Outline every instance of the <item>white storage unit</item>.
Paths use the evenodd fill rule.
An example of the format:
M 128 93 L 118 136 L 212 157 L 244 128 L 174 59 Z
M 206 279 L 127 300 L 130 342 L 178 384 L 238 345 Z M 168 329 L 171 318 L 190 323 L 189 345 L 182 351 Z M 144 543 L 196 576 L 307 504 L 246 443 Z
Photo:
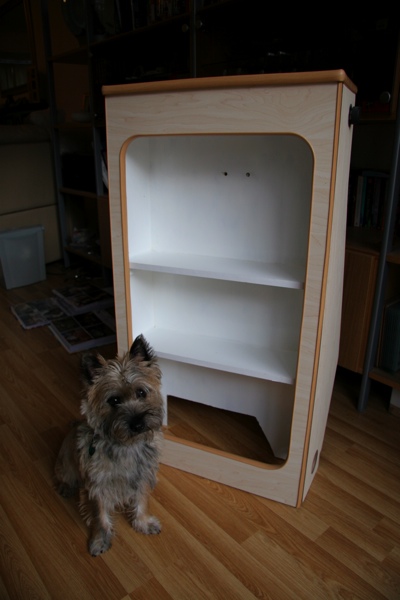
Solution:
M 224 453 L 166 435 L 164 463 L 295 506 L 303 501 L 316 471 L 324 435 L 337 360 L 340 323 L 348 175 L 352 129 L 348 120 L 355 89 L 342 71 L 333 72 L 215 78 L 105 87 L 115 295 L 119 352 L 124 352 L 137 334 L 143 333 L 160 357 L 168 415 L 168 395 L 256 416 L 276 456 L 285 460 L 282 465 L 269 465 Z

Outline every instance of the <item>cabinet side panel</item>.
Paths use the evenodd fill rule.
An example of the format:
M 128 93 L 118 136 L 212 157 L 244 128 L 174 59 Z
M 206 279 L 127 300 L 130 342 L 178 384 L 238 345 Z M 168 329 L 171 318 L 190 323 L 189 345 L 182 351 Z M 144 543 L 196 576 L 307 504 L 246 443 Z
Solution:
M 306 464 L 306 470 L 302 499 L 304 499 L 316 473 L 321 452 L 329 410 L 338 358 L 343 285 L 347 205 L 347 196 L 352 134 L 352 128 L 348 124 L 349 105 L 354 104 L 354 95 L 344 88 L 342 97 L 337 130 L 337 158 L 332 170 L 330 220 L 328 224 L 328 230 L 324 278 L 325 284 L 325 289 L 322 294 L 322 308 L 321 313 L 322 325 L 319 355 L 315 356 L 318 364 L 313 414 L 309 416 L 312 420 Z M 340 86 L 339 88 L 339 103 L 340 101 Z

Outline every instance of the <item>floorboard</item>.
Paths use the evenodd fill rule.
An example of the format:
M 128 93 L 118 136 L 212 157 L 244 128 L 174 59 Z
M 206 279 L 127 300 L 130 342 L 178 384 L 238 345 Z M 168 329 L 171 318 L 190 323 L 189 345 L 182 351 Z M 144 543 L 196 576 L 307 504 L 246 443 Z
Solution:
M 68 355 L 46 327 L 26 331 L 21 327 L 9 309 L 13 303 L 50 296 L 52 289 L 73 281 L 76 275 L 57 264 L 49 266 L 46 281 L 15 290 L 0 289 L 0 598 L 20 600 L 45 599 L 130 600 L 270 599 L 400 599 L 400 417 L 388 411 L 388 389 L 374 383 L 367 411 L 360 415 L 355 408 L 359 377 L 339 369 L 337 374 L 320 466 L 303 506 L 295 509 L 161 465 L 158 484 L 150 500 L 150 508 L 161 520 L 164 528 L 159 536 L 141 536 L 133 531 L 121 514 L 116 516 L 117 534 L 110 551 L 95 559 L 87 553 L 87 529 L 80 517 L 75 499 L 64 500 L 53 490 L 52 473 L 56 454 L 71 421 L 79 416 L 80 394 L 79 355 Z M 171 402 L 169 433 L 258 460 L 273 461 L 272 451 L 255 421 L 224 411 L 210 414 L 204 406 L 176 399 Z M 115 344 L 99 349 L 107 358 L 116 354 Z

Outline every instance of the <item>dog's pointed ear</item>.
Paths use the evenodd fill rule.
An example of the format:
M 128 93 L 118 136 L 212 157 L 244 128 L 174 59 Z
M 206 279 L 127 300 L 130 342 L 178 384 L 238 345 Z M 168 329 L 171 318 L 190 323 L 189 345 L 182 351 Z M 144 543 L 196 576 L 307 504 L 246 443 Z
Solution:
M 90 385 L 93 384 L 95 373 L 103 366 L 98 356 L 91 354 L 83 354 L 81 362 L 81 374 L 83 379 L 85 383 Z
M 131 346 L 129 353 L 131 358 L 137 362 L 148 362 L 152 361 L 155 357 L 154 351 L 149 344 L 142 334 L 137 336 Z

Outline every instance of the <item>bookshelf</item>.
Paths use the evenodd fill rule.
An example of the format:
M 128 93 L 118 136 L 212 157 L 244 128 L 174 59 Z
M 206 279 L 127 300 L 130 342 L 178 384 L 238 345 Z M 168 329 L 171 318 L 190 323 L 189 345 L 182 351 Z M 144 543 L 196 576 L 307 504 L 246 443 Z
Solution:
M 84 3 L 80 5 L 42 0 L 41 5 L 52 130 L 54 165 L 64 263 L 68 266 L 81 265 L 86 270 L 100 272 L 105 280 L 112 280 L 112 267 L 105 137 L 104 102 L 101 92 L 101 85 L 130 81 L 190 76 L 189 34 L 182 31 L 183 25 L 189 21 L 186 2 L 177 3 L 173 12 L 150 15 L 147 2 L 136 2 L 137 11 L 131 12 L 131 3 Z M 161 67 L 159 60 L 161 47 L 168 49 L 163 52 Z
M 386 308 L 400 297 L 400 282 L 398 274 L 399 223 L 398 216 L 398 176 L 398 105 L 397 101 L 400 70 L 399 47 L 391 52 L 395 59 L 394 100 L 390 113 L 386 116 L 363 119 L 355 131 L 353 143 L 349 195 L 348 229 L 346 253 L 343 312 L 339 358 L 339 365 L 361 375 L 359 396 L 356 404 L 359 412 L 367 409 L 371 381 L 377 381 L 395 390 L 399 390 L 399 374 L 383 369 L 382 354 L 384 339 L 383 325 Z M 357 223 L 355 217 L 356 189 L 362 190 L 361 196 L 364 216 Z M 378 200 L 375 211 L 371 210 L 374 192 Z M 352 180 L 355 184 L 352 189 Z
M 361 107 L 362 121 L 354 130 L 352 160 L 369 146 L 371 155 L 356 165 L 357 169 L 371 168 L 386 169 L 389 144 L 381 134 L 395 118 L 400 77 L 399 62 L 399 27 L 395 8 L 386 6 L 370 12 L 350 11 L 344 20 L 340 14 L 332 14 L 322 28 L 315 28 L 306 11 L 294 12 L 254 0 L 187 0 L 178 2 L 139 0 L 133 4 L 127 2 L 107 3 L 107 14 L 99 14 L 100 3 L 83 3 L 78 15 L 62 13 L 71 9 L 72 3 L 56 3 L 42 0 L 42 6 L 54 140 L 54 158 L 61 233 L 66 263 L 88 264 L 99 268 L 111 278 L 113 271 L 111 250 L 108 189 L 103 180 L 103 164 L 106 153 L 105 114 L 102 86 L 113 86 L 156 81 L 179 81 L 187 78 L 265 73 L 310 72 L 343 68 L 357 86 L 356 104 Z M 351 327 L 342 328 L 342 344 L 339 358 L 344 367 L 362 372 L 371 315 L 376 273 L 376 254 L 369 241 L 355 253 L 354 240 L 349 236 L 347 252 L 353 261 L 358 256 L 364 264 L 368 253 L 369 266 L 362 284 L 367 286 L 368 302 L 360 323 L 360 311 L 352 310 Z M 75 181 L 73 186 L 65 181 L 65 154 L 78 154 L 85 181 Z M 73 243 L 87 229 L 88 239 L 86 245 Z M 214 267 L 217 274 L 236 267 L 227 264 Z M 361 337 L 353 338 L 355 320 L 357 320 Z M 75 121 L 83 112 L 87 122 Z M 256 286 L 261 273 L 253 273 Z M 282 273 L 283 278 L 293 278 L 293 274 Z M 152 263 L 154 257 L 149 256 L 145 259 Z M 178 268 L 185 272 L 185 264 Z M 354 351 L 349 357 L 350 345 Z M 210 267 L 204 266 L 206 275 Z M 245 269 L 250 274 L 250 264 Z
M 345 237 L 347 187 L 352 131 L 348 118 L 356 89 L 343 71 L 209 78 L 103 87 L 105 98 L 118 348 L 125 352 L 134 336 L 143 332 L 160 357 L 167 414 L 169 396 L 255 416 L 281 465 L 251 461 L 169 435 L 167 417 L 164 463 L 295 506 L 303 502 L 318 466 L 337 362 Z

